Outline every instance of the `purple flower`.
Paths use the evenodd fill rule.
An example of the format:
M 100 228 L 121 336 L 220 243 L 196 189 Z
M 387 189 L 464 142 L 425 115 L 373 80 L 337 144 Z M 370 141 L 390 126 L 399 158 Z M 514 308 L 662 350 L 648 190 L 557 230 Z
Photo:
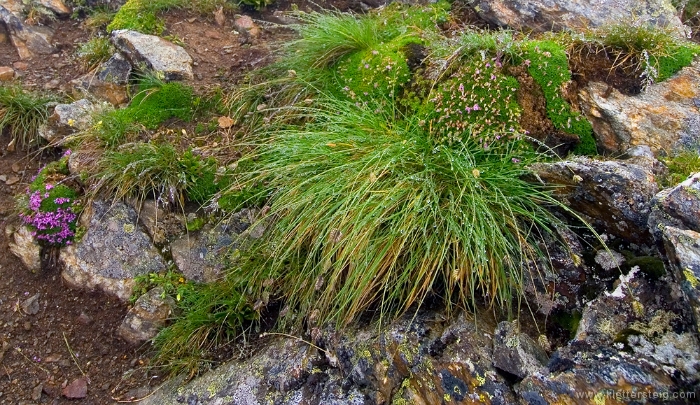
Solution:
M 512 160 L 511 158 L 512 162 L 516 164 L 520 162 L 521 160 L 517 158 L 512 158 Z
M 47 190 L 50 190 L 54 188 L 54 185 L 53 185 L 49 183 L 48 182 L 45 186 L 46 191 Z
M 476 102 L 473 107 L 471 108 L 475 111 L 481 110 L 480 106 L 479 106 Z
M 70 156 L 72 152 L 71 149 L 68 149 L 63 153 L 62 158 L 65 157 Z

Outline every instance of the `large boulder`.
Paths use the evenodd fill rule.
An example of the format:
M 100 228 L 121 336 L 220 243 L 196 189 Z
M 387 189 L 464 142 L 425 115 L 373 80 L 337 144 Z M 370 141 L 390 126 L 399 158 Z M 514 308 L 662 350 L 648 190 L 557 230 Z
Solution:
M 63 265 L 62 277 L 72 286 L 87 288 L 99 288 L 120 298 L 125 301 L 130 298 L 134 284 L 134 278 L 139 275 L 165 270 L 165 262 L 148 236 L 139 226 L 135 209 L 120 202 L 110 203 L 103 201 L 95 201 L 91 207 L 91 212 L 87 214 L 86 234 L 76 244 L 61 249 L 60 260 Z
M 682 24 L 676 14 L 676 10 L 670 0 L 519 0 L 479 0 L 475 9 L 480 16 L 491 23 L 501 26 L 506 26 L 518 30 L 527 30 L 540 32 L 569 29 L 574 30 L 581 30 L 626 22 L 641 22 L 675 29 L 680 35 L 685 32 Z
M 593 225 L 625 240 L 641 244 L 647 244 L 650 238 L 647 228 L 647 222 L 651 209 L 651 201 L 658 191 L 655 175 L 650 168 L 622 161 L 601 161 L 583 157 L 576 157 L 569 160 L 551 163 L 535 164 L 532 168 L 543 182 L 560 187 L 554 189 L 555 195 L 575 211 L 585 215 Z
M 41 31 L 36 28 L 25 25 L 21 20 L 6 8 L 0 5 L 0 23 L 4 24 L 10 36 L 10 38 L 18 53 L 20 59 L 29 59 L 36 55 L 45 55 L 54 53 L 56 50 L 51 44 L 49 40 L 49 35 Z
M 260 349 L 254 358 L 231 362 L 179 388 L 180 381 L 173 381 L 140 403 L 144 405 L 185 403 L 210 404 L 334 404 L 339 405 L 362 404 L 425 404 L 458 403 L 515 404 L 515 398 L 506 381 L 492 366 L 492 335 L 493 325 L 463 316 L 453 318 L 446 323 L 443 315 L 423 312 L 414 318 L 412 314 L 389 325 L 379 331 L 375 324 L 346 329 L 343 333 L 329 330 L 312 332 L 311 338 L 320 350 L 299 339 L 277 336 L 266 338 L 256 344 Z
M 700 173 L 691 176 L 685 181 L 674 187 L 662 191 L 653 199 L 653 209 L 649 219 L 649 227 L 656 240 L 666 253 L 669 267 L 672 269 L 675 279 L 679 284 L 684 295 L 689 301 L 693 310 L 696 322 L 700 322 Z
M 134 66 L 142 66 L 147 69 L 163 74 L 165 80 L 190 80 L 194 78 L 192 67 L 193 61 L 189 54 L 181 47 L 156 36 L 143 34 L 135 31 L 127 30 L 115 30 L 111 36 L 111 41 L 115 46 L 129 61 Z
M 593 125 L 599 150 L 608 153 L 621 153 L 632 146 L 648 145 L 655 154 L 664 151 L 670 151 L 676 148 L 695 146 L 700 142 L 700 116 L 697 105 L 700 94 L 700 65 L 696 62 L 666 81 L 648 86 L 641 94 L 634 96 L 627 96 L 603 83 L 593 82 L 579 92 L 579 97 L 582 111 Z

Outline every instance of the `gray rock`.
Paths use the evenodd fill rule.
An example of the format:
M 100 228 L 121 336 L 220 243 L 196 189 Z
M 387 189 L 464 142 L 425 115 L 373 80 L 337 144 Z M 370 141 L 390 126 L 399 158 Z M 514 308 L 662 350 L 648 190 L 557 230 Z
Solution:
M 700 96 L 700 65 L 695 63 L 664 82 L 653 84 L 640 94 L 635 96 L 626 96 L 614 89 L 610 90 L 608 84 L 593 82 L 579 92 L 579 98 L 582 110 L 593 126 L 599 150 L 609 153 L 620 153 L 633 146 L 648 145 L 655 154 L 677 148 L 697 146 L 700 142 L 700 115 L 694 101 Z
M 674 187 L 662 190 L 654 198 L 652 202 L 652 210 L 648 221 L 648 225 L 657 242 L 661 242 L 663 229 L 668 226 L 700 232 L 700 193 L 700 173 L 691 176 L 681 183 Z
M 25 10 L 25 5 L 22 0 L 0 0 L 0 6 L 5 8 L 19 18 L 22 16 Z
M 700 233 L 692 230 L 682 230 L 668 225 L 663 228 L 663 240 L 668 259 L 674 272 L 675 278 L 689 302 L 693 310 L 699 333 L 700 331 Z
M 45 139 L 50 142 L 56 141 L 76 132 L 87 129 L 92 125 L 92 116 L 106 107 L 103 105 L 95 104 L 86 99 L 81 99 L 69 104 L 59 104 L 55 106 L 53 115 L 49 119 L 47 125 L 40 129 L 39 134 Z
M 21 303 L 21 308 L 24 313 L 30 315 L 34 315 L 38 314 L 41 308 L 39 303 L 39 299 L 42 294 L 38 293 L 25 300 Z
M 106 61 L 101 64 L 97 70 L 97 74 L 96 75 L 97 79 L 103 82 L 126 86 L 132 71 L 132 65 L 120 53 L 116 53 Z
M 556 310 L 563 310 L 570 311 L 580 307 L 582 290 L 597 290 L 597 277 L 593 277 L 593 271 L 583 262 L 584 249 L 579 237 L 570 229 L 562 227 L 557 229 L 557 238 L 544 234 L 545 249 L 548 257 L 535 262 L 529 261 L 524 268 L 526 272 L 523 278 L 523 288 L 524 296 L 531 308 L 544 315 L 549 315 Z
M 53 53 L 57 50 L 49 43 L 48 36 L 37 29 L 23 24 L 21 20 L 7 9 L 0 5 L 0 22 L 4 23 L 7 30 L 10 35 L 10 38 L 18 53 L 20 59 L 29 59 L 36 55 L 44 55 Z
M 22 226 L 15 231 L 10 226 L 5 229 L 6 234 L 10 240 L 8 245 L 9 245 L 10 252 L 20 259 L 27 269 L 32 272 L 37 272 L 41 270 L 41 263 L 40 259 L 41 249 L 34 236 L 31 230 L 27 226 Z
M 669 0 L 647 0 L 643 1 L 635 0 L 478 0 L 478 7 L 474 8 L 481 17 L 494 24 L 501 26 L 506 26 L 518 30 L 529 30 L 541 32 L 568 29 L 579 31 L 591 28 L 628 22 L 645 23 L 675 29 L 679 35 L 685 35 L 685 29 L 676 14 L 676 10 Z
M 115 30 L 111 36 L 111 40 L 115 46 L 130 62 L 134 66 L 143 66 L 148 69 L 164 75 L 165 80 L 193 80 L 192 59 L 188 53 L 181 47 L 156 36 L 142 34 L 135 31 L 125 30 Z
M 563 186 L 554 190 L 556 196 L 574 210 L 587 216 L 594 226 L 601 228 L 607 232 L 633 242 L 642 244 L 650 242 L 647 227 L 647 222 L 651 209 L 651 201 L 658 191 L 655 176 L 650 169 L 622 161 L 600 161 L 582 157 L 577 157 L 566 161 L 533 165 L 532 168 L 544 183 Z
M 165 326 L 176 305 L 175 301 L 170 297 L 166 296 L 163 287 L 157 287 L 150 290 L 138 298 L 131 309 L 129 310 L 117 331 L 120 337 L 132 344 L 141 344 L 155 337 L 161 328 Z
M 150 239 L 141 229 L 137 222 L 137 215 L 134 209 L 120 202 L 110 204 L 103 201 L 95 201 L 91 207 L 91 212 L 82 214 L 84 218 L 88 218 L 87 231 L 80 241 L 61 250 L 60 257 L 64 269 L 62 275 L 65 281 L 77 287 L 90 288 L 97 287 L 126 301 L 131 295 L 135 276 L 165 270 L 164 261 Z
M 492 336 L 483 332 L 494 327 L 481 321 L 464 317 L 456 317 L 445 323 L 442 315 L 423 312 L 414 318 L 412 314 L 379 330 L 375 325 L 366 325 L 347 329 L 342 332 L 312 330 L 313 343 L 323 350 L 318 350 L 297 339 L 273 336 L 258 342 L 259 351 L 254 358 L 228 363 L 179 388 L 180 380 L 173 381 L 140 403 L 147 405 L 171 403 L 224 404 L 294 404 L 309 403 L 346 405 L 353 404 L 420 404 L 465 403 L 506 404 L 516 403 L 513 394 L 506 382 L 492 366 Z
M 222 271 L 225 267 L 226 256 L 239 246 L 239 237 L 251 224 L 234 219 L 230 221 L 219 223 L 215 225 L 207 224 L 201 230 L 184 235 L 172 242 L 170 246 L 173 259 L 178 269 L 187 279 L 200 282 L 213 282 L 220 278 Z
M 105 100 L 115 107 L 125 104 L 129 101 L 129 97 L 126 85 L 114 83 L 109 81 L 104 81 L 98 78 L 98 73 L 92 72 L 77 78 L 71 81 L 72 90 L 75 97 L 81 97 L 92 96 L 101 100 Z
M 163 245 L 180 235 L 184 233 L 185 229 L 183 216 L 179 214 L 168 212 L 159 207 L 157 202 L 153 200 L 146 200 L 139 206 L 139 220 L 155 244 L 159 245 Z
M 545 371 L 548 360 L 547 354 L 534 340 L 524 333 L 519 330 L 519 326 L 517 321 L 509 322 L 499 322 L 495 332 L 493 346 L 494 350 L 493 355 L 493 363 L 494 367 L 507 372 L 520 378 L 524 378 L 531 375 Z

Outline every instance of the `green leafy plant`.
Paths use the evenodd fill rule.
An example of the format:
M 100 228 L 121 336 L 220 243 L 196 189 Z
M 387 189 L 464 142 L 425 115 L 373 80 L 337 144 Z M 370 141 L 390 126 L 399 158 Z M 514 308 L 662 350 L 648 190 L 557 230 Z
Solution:
M 164 22 L 158 15 L 162 12 L 172 9 L 186 9 L 206 15 L 209 15 L 220 7 L 227 9 L 231 9 L 231 5 L 225 0 L 196 0 L 192 1 L 178 0 L 128 0 L 118 11 L 111 22 L 107 27 L 107 31 L 111 32 L 115 30 L 125 29 L 134 30 L 146 34 L 161 35 L 165 28 Z
M 257 10 L 261 10 L 274 3 L 274 0 L 239 0 L 239 4 L 241 5 L 245 5 L 253 7 Z
M 154 288 L 158 287 L 162 288 L 165 296 L 171 296 L 177 300 L 179 300 L 179 296 L 182 285 L 187 282 L 182 274 L 171 269 L 163 273 L 150 273 L 136 276 L 134 279 L 134 288 L 129 301 L 132 304 L 142 295 Z
M 690 174 L 700 172 L 700 153 L 696 150 L 690 149 L 686 149 L 664 158 L 662 160 L 668 168 L 668 173 L 662 180 L 662 185 L 668 187 L 673 186 L 685 180 Z
M 50 95 L 44 95 L 24 90 L 18 85 L 0 85 L 0 131 L 8 130 L 12 139 L 11 142 L 22 148 L 27 148 L 33 146 L 37 146 L 42 143 L 42 139 L 39 135 L 39 129 L 48 119 L 50 112 L 51 104 L 57 101 L 57 97 Z

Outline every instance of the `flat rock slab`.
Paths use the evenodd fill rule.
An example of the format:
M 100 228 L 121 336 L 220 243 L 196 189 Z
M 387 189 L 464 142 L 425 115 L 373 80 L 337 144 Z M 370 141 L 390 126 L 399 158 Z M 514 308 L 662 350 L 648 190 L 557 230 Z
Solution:
M 163 74 L 166 81 L 179 80 L 193 80 L 192 59 L 188 53 L 181 47 L 156 36 L 143 34 L 129 30 L 115 30 L 111 36 L 111 41 L 115 46 L 135 67 L 143 66 L 147 69 Z
M 86 288 L 99 288 L 120 298 L 125 301 L 129 299 L 133 289 L 135 276 L 165 270 L 165 262 L 146 233 L 142 231 L 138 223 L 137 214 L 134 209 L 120 202 L 112 204 L 102 201 L 95 201 L 92 206 L 86 233 L 82 239 L 74 245 L 68 246 L 61 250 L 60 259 L 64 267 L 62 276 L 70 285 Z

